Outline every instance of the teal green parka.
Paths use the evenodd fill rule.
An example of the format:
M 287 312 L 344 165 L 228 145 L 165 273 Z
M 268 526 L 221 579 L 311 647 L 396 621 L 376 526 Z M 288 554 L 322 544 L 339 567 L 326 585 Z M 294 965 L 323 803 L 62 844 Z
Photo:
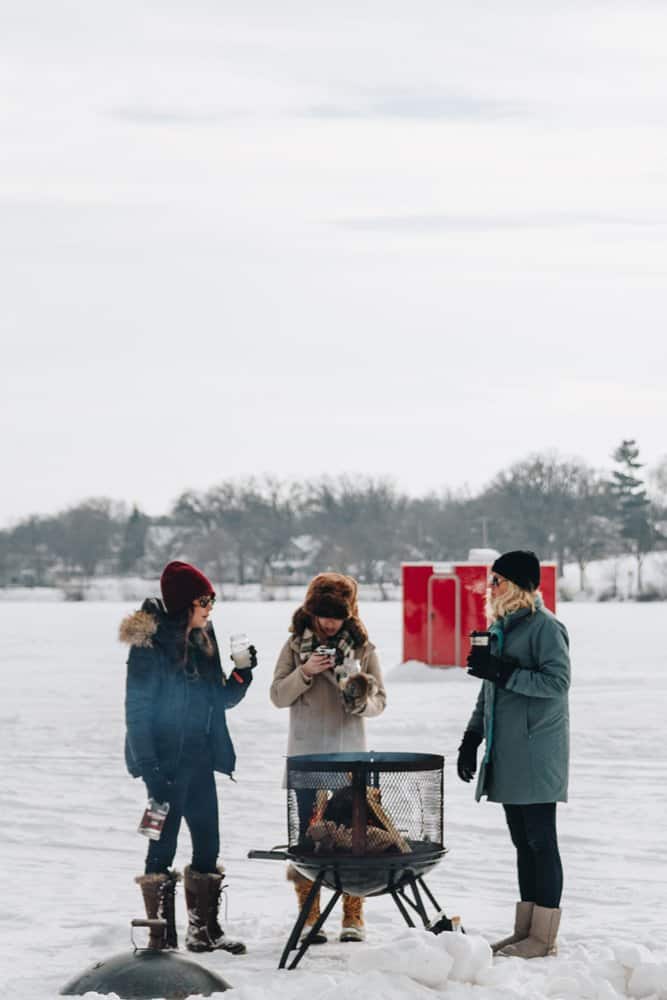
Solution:
M 489 681 L 484 681 L 467 728 L 484 737 L 486 748 L 478 779 L 476 794 L 477 802 L 485 795 L 491 801 L 507 804 L 528 804 L 567 801 L 569 761 L 569 721 L 568 692 L 570 684 L 569 640 L 566 628 L 542 603 L 539 597 L 536 610 L 522 609 L 507 616 L 501 622 L 503 633 L 503 654 L 517 659 L 520 666 L 510 677 L 504 689 Z M 491 635 L 492 652 L 498 652 L 498 638 Z

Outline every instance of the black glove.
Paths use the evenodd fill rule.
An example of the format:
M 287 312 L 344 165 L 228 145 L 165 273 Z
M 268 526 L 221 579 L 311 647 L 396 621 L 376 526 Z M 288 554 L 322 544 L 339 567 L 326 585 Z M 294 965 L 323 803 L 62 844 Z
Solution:
M 159 803 L 169 802 L 173 787 L 173 783 L 167 779 L 160 770 L 158 764 L 142 772 L 141 776 L 146 785 L 148 795 Z
M 482 736 L 478 733 L 467 729 L 463 736 L 462 741 L 459 747 L 457 761 L 457 772 L 460 779 L 465 782 L 471 781 L 477 769 L 477 749 L 482 741 Z
M 506 656 L 498 657 L 490 653 L 483 647 L 473 647 L 467 658 L 468 675 L 491 681 L 500 687 L 505 688 L 511 674 L 520 666 L 518 661 L 515 657 Z

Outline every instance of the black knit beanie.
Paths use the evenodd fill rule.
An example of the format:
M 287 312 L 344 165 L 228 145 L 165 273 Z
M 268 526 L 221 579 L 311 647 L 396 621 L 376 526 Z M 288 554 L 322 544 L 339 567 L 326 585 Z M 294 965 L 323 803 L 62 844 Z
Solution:
M 534 552 L 526 550 L 514 550 L 503 554 L 496 559 L 491 568 L 493 572 L 498 573 L 524 590 L 533 591 L 539 587 L 540 581 L 540 561 Z

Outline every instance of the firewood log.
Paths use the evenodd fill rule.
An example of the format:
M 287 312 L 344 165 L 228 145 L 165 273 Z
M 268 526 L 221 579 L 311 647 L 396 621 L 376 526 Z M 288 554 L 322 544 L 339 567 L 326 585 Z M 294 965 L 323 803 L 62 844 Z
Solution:
M 352 851 L 352 829 L 341 824 L 337 826 L 332 820 L 311 824 L 308 830 L 308 836 L 313 840 L 316 852 L 339 850 Z M 367 854 L 382 853 L 392 847 L 397 846 L 394 835 L 376 826 L 367 826 L 366 831 Z
M 404 854 L 410 853 L 411 849 L 406 841 L 400 833 L 389 815 L 382 805 L 380 795 L 380 789 L 370 787 L 367 791 L 367 801 L 376 818 L 393 839 L 394 845 Z

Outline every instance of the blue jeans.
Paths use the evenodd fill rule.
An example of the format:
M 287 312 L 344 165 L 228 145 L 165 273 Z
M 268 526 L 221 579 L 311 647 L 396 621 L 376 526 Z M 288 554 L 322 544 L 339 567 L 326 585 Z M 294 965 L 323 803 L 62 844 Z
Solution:
M 146 874 L 166 872 L 172 863 L 176 852 L 178 835 L 183 818 L 190 831 L 192 843 L 192 869 L 202 873 L 215 872 L 220 847 L 218 805 L 214 774 L 211 764 L 209 749 L 185 761 L 179 766 L 173 781 L 173 788 L 170 798 L 170 807 L 160 839 L 149 843 L 145 868 Z
M 527 805 L 504 805 L 506 819 L 517 854 L 518 882 L 522 901 L 530 901 L 547 908 L 559 908 L 563 885 L 563 870 L 558 847 L 556 827 L 556 802 Z

